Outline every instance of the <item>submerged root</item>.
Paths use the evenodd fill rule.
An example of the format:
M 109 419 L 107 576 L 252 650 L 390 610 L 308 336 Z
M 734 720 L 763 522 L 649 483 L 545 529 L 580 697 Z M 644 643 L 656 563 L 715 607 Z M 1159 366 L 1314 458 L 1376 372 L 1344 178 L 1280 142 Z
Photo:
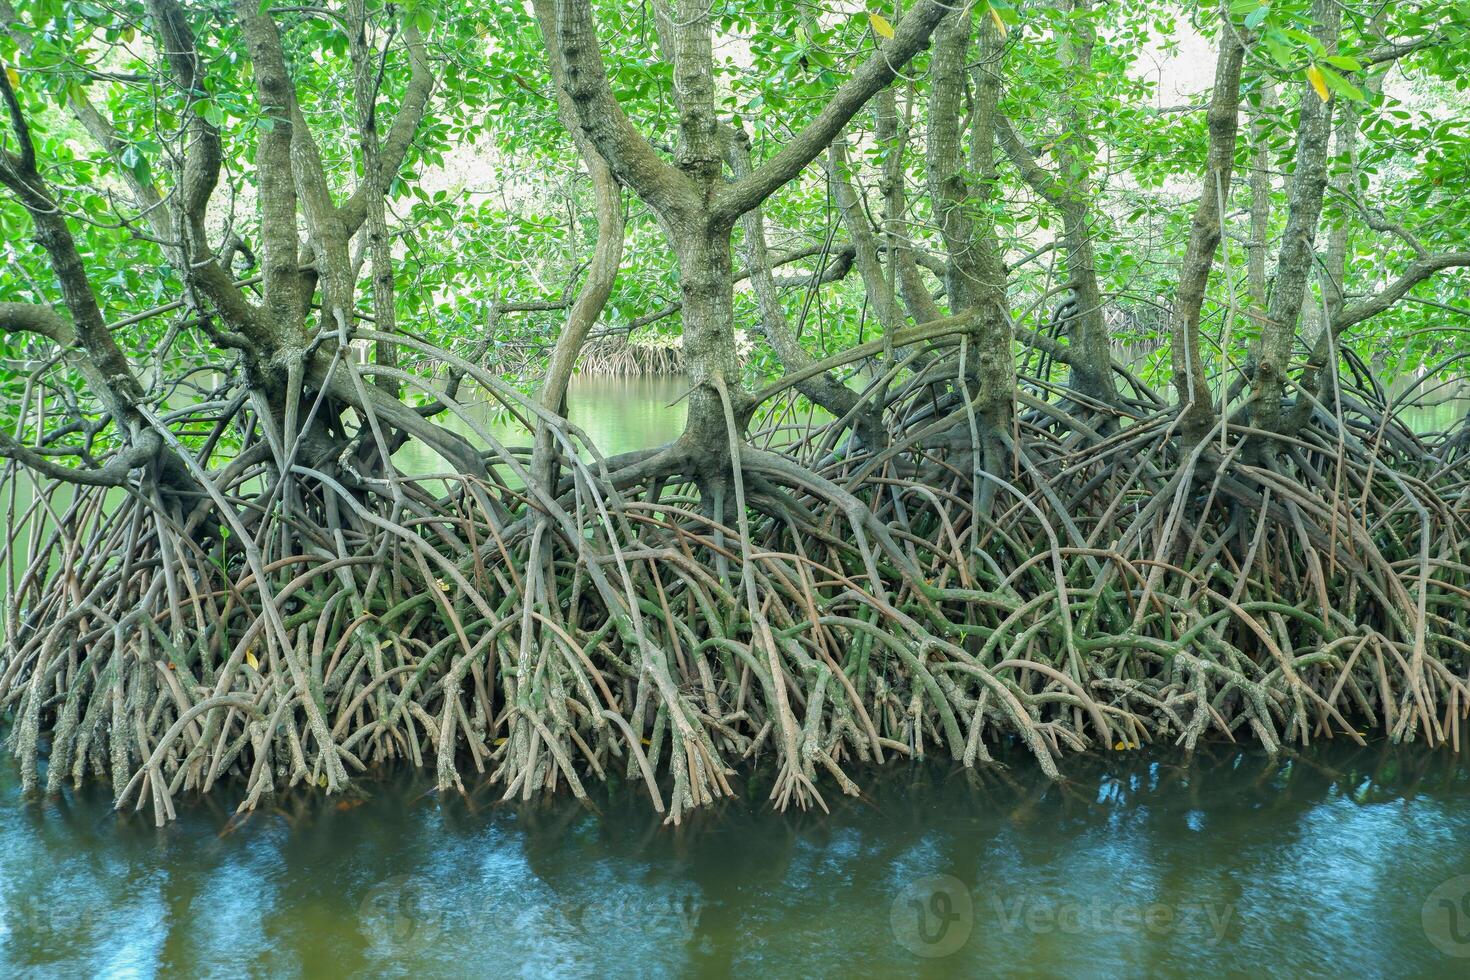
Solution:
M 158 493 L 43 487 L 23 506 L 12 494 L 0 698 L 27 789 L 108 777 L 122 806 L 150 807 L 162 823 L 180 795 L 236 784 L 245 810 L 291 785 L 341 789 L 344 775 L 395 762 L 434 769 L 441 790 L 461 789 L 470 772 L 521 798 L 565 788 L 582 797 L 588 780 L 626 779 L 673 821 L 728 794 L 736 766 L 772 762 L 774 805 L 826 806 L 823 791 L 858 792 L 859 765 L 934 756 L 984 765 L 997 742 L 1017 741 L 1053 776 L 1067 751 L 1252 738 L 1271 751 L 1317 738 L 1383 736 L 1458 747 L 1469 702 L 1470 584 L 1463 432 L 1426 443 L 1373 413 L 1367 393 L 1353 418 L 1316 418 L 1264 464 L 1239 450 L 1255 434 L 1234 426 L 1191 454 L 1177 449 L 1170 413 L 1141 401 L 1103 426 L 1032 411 L 1002 438 L 1009 469 L 992 473 L 974 440 L 973 413 L 940 355 L 914 383 L 881 392 L 887 444 L 849 453 L 836 426 L 777 427 L 747 443 L 732 434 L 735 499 L 709 508 L 694 487 L 698 461 L 673 449 L 613 467 L 568 424 L 552 417 L 557 490 L 535 485 L 526 455 L 486 439 L 486 476 L 337 472 L 258 461 L 225 471 L 194 515 Z

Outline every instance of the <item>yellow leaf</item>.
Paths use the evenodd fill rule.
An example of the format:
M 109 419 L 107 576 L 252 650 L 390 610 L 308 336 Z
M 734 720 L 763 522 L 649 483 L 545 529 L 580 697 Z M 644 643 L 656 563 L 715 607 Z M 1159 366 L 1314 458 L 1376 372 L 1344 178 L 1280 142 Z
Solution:
M 319 786 L 322 788 L 327 788 L 329 784 L 327 775 L 324 773 L 319 776 L 317 781 Z
M 13 90 L 18 90 L 20 86 L 20 79 L 18 74 L 14 69 L 7 66 L 5 70 L 6 75 Z
M 888 20 L 879 14 L 873 13 L 869 13 L 868 15 L 872 28 L 876 34 L 884 38 L 891 39 L 894 37 L 894 29 Z
M 992 21 L 1002 40 L 1007 37 L 1008 30 L 1004 22 L 993 6 L 987 10 Z
M 244 659 L 249 666 L 253 669 L 259 670 L 259 663 L 252 649 L 247 649 Z
M 1306 74 L 1309 82 L 1323 103 L 1329 99 L 1329 93 L 1323 72 L 1315 63 L 1306 69 Z

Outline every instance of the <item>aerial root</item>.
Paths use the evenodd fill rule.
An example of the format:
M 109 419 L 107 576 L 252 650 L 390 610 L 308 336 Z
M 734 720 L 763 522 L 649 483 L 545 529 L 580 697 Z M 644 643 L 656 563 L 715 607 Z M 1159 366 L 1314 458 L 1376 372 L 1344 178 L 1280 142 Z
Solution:
M 1404 440 L 1357 441 L 1324 424 L 1293 435 L 1267 466 L 1236 451 L 1181 454 L 1160 409 L 1084 436 L 1043 412 L 1022 419 L 1010 441 L 1011 469 L 992 474 L 950 437 L 965 428 L 963 404 L 902 387 L 884 401 L 889 443 L 841 455 L 821 426 L 733 441 L 740 491 L 718 509 L 703 505 L 685 453 L 650 454 L 611 468 L 567 425 L 556 431 L 558 491 L 533 486 L 525 455 L 503 448 L 489 455 L 492 477 L 386 475 L 375 484 L 295 466 L 270 493 L 290 506 L 244 505 L 233 515 L 258 548 L 253 562 L 235 532 L 200 539 L 159 496 L 45 486 L 10 520 L 7 642 L 0 656 L 0 699 L 27 790 L 110 778 L 118 802 L 170 819 L 180 796 L 231 784 L 245 810 L 295 785 L 346 791 L 342 776 L 393 763 L 432 769 L 443 793 L 488 780 L 508 799 L 623 780 L 673 823 L 731 794 L 737 768 L 769 774 L 772 805 L 827 808 L 826 791 L 858 793 L 864 764 L 935 757 L 984 766 L 1000 744 L 1018 744 L 1051 776 L 1067 753 L 1219 739 L 1256 742 L 1272 752 L 1320 738 L 1384 736 L 1458 748 L 1469 701 L 1470 580 L 1462 433 L 1396 450 Z M 220 499 L 255 500 L 265 463 L 232 471 Z M 1252 435 L 1229 429 L 1227 448 Z

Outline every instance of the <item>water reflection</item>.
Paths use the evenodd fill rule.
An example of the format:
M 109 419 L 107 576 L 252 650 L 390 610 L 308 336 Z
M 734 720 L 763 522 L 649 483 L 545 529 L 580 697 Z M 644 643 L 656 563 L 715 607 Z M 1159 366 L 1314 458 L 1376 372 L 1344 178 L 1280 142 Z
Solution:
M 1403 377 L 1391 383 L 1388 388 L 1390 398 L 1400 411 L 1400 416 L 1415 432 L 1428 433 L 1444 432 L 1454 427 L 1470 415 L 1470 382 L 1463 378 L 1444 379 Z
M 690 383 L 682 376 L 618 377 L 575 375 L 570 381 L 567 399 L 569 420 L 587 434 L 600 453 L 610 455 L 657 446 L 675 439 L 682 431 L 688 408 L 684 398 Z M 530 432 L 520 421 L 478 389 L 466 386 L 460 397 L 474 422 L 508 447 L 530 445 Z M 410 474 L 439 473 L 447 467 L 439 456 L 419 442 L 409 442 L 393 456 L 400 467 Z M 478 446 L 482 441 L 468 421 L 447 411 L 436 417 L 435 421 L 468 437 Z
M 1049 785 L 1025 764 L 976 776 L 937 767 L 894 769 L 870 778 L 868 799 L 829 798 L 832 814 L 771 814 L 763 775 L 746 779 L 745 798 L 699 814 L 684 828 L 665 828 L 632 790 L 616 790 L 589 810 L 566 798 L 500 805 L 491 786 L 443 801 L 406 773 L 368 784 L 358 800 L 294 795 L 238 824 L 219 799 L 196 803 L 160 832 L 144 817 L 112 816 L 102 787 L 45 801 L 21 801 L 9 768 L 0 771 L 0 972 L 354 975 L 800 974 L 1001 972 L 1021 975 L 1194 974 L 1230 966 L 1231 972 L 1387 974 L 1448 972 L 1456 964 L 1427 938 L 1422 918 L 1433 887 L 1470 871 L 1470 769 L 1448 754 L 1332 745 L 1277 765 L 1254 751 L 1184 759 L 1120 754 L 1106 760 L 1070 760 L 1066 782 Z

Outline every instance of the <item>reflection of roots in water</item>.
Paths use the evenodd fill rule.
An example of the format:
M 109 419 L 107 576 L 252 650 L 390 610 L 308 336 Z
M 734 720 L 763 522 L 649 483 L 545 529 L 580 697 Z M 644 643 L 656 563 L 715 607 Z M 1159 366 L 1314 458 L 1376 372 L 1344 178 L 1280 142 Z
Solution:
M 12 520 L 6 562 L 25 570 L 12 582 L 0 690 L 26 786 L 38 786 L 44 745 L 48 791 L 93 774 L 110 776 L 119 804 L 151 804 L 160 822 L 172 815 L 174 797 L 228 780 L 244 785 L 243 810 L 289 785 L 343 789 L 351 772 L 398 760 L 433 768 L 445 789 L 473 770 L 519 798 L 565 786 L 582 797 L 587 779 L 631 778 L 670 820 L 732 791 L 727 776 L 741 762 L 772 761 L 774 805 L 823 805 L 832 787 L 854 794 L 863 763 L 936 755 L 972 766 L 991 762 L 990 747 L 1016 742 L 1050 775 L 1065 751 L 1248 736 L 1269 748 L 1375 730 L 1396 738 L 1458 745 L 1466 704 L 1467 563 L 1464 459 L 1470 428 L 1421 442 L 1360 391 L 1347 418 L 1316 418 L 1265 463 L 1246 462 L 1237 430 L 1182 457 L 1172 434 L 1173 413 L 1140 397 L 1117 419 L 1076 420 L 1036 408 L 1021 415 L 1005 475 L 982 472 L 969 408 L 945 356 L 882 399 L 888 446 L 854 447 L 835 423 L 740 442 L 729 501 L 704 502 L 689 481 L 700 466 L 680 445 L 604 460 L 574 427 L 542 414 L 555 451 L 556 489 L 531 477 L 532 459 L 487 440 L 489 473 L 438 481 L 362 471 L 361 454 L 275 474 L 265 460 L 215 474 L 216 503 L 188 510 L 150 489 L 108 502 L 104 490 L 84 489 L 65 501 L 54 485 Z M 540 411 L 488 377 L 479 380 L 526 414 Z
M 590 339 L 584 346 L 578 362 L 579 370 L 585 374 L 621 377 L 667 375 L 682 373 L 686 368 L 682 345 L 676 339 L 659 336 L 631 338 L 621 333 Z

